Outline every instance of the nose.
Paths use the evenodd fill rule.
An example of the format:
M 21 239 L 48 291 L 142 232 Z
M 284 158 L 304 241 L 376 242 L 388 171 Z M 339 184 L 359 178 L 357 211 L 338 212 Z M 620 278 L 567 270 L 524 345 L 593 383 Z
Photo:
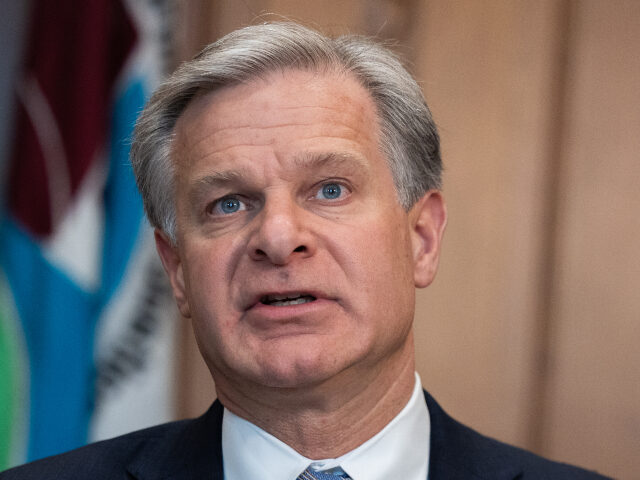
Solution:
M 305 226 L 306 212 L 292 200 L 287 198 L 267 199 L 261 211 L 255 218 L 256 226 L 248 245 L 249 256 L 255 261 L 268 261 L 275 265 L 285 265 L 297 258 L 302 259 L 313 255 L 315 251 L 315 245 L 314 238 L 310 230 Z

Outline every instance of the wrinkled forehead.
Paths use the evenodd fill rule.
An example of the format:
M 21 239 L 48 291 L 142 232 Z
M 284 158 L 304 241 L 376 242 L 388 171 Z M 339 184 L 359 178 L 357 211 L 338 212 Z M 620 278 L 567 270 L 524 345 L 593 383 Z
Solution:
M 195 151 L 204 148 L 224 149 L 231 136 L 241 128 L 251 133 L 257 143 L 264 132 L 286 128 L 290 122 L 297 122 L 308 127 L 319 135 L 331 135 L 331 127 L 353 130 L 355 140 L 364 143 L 368 142 L 373 138 L 379 144 L 379 119 L 376 107 L 370 95 L 352 75 L 342 72 L 313 72 L 297 70 L 284 70 L 237 84 L 222 87 L 212 91 L 199 93 L 188 105 L 176 123 L 172 148 L 174 161 L 179 165 Z

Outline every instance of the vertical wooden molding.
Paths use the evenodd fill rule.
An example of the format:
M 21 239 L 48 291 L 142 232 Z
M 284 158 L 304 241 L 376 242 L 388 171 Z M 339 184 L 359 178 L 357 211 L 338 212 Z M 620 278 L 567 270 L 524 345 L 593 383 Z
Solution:
M 176 412 L 176 418 L 180 419 L 197 416 L 203 412 L 215 397 L 215 388 L 198 350 L 191 325 L 189 320 L 177 315 L 175 320 L 178 324 L 177 333 L 177 349 L 175 357 L 176 387 L 175 398 Z M 209 0 L 191 0 L 187 2 L 176 2 L 176 15 L 173 52 L 174 50 L 173 68 L 190 58 L 206 44 L 211 40 L 212 20 L 214 13 L 214 3 Z
M 558 263 L 558 229 L 560 197 L 566 172 L 564 166 L 565 161 L 564 138 L 566 127 L 568 104 L 567 88 L 571 69 L 571 55 L 573 44 L 572 19 L 577 9 L 572 0 L 562 0 L 557 3 L 557 24 L 553 72 L 549 87 L 550 93 L 550 105 L 548 123 L 548 155 L 545 163 L 547 171 L 544 177 L 549 180 L 546 186 L 544 210 L 546 221 L 546 229 L 543 234 L 542 246 L 539 257 L 543 263 L 540 271 L 538 293 L 539 300 L 533 352 L 534 358 L 532 364 L 535 370 L 532 375 L 530 396 L 531 402 L 529 430 L 530 448 L 534 451 L 541 453 L 546 429 L 548 428 L 549 377 L 553 362 L 553 354 L 550 343 L 554 333 L 554 324 L 558 319 L 555 314 L 555 295 L 557 284 L 555 274 L 555 269 Z
M 178 366 L 176 383 L 177 387 L 176 398 L 177 410 L 176 414 L 178 419 L 195 417 L 201 415 L 211 404 L 216 397 L 215 387 L 209 371 L 200 353 L 196 343 L 190 319 L 180 318 L 176 321 L 180 322 L 178 330 L 180 335 L 179 340 L 180 348 L 176 357 Z
M 183 61 L 190 58 L 208 43 L 211 41 L 212 22 L 215 17 L 215 6 L 218 4 L 209 0 L 191 0 L 188 2 L 177 2 L 176 9 L 177 16 L 175 37 L 176 43 L 174 50 L 176 53 L 176 66 Z

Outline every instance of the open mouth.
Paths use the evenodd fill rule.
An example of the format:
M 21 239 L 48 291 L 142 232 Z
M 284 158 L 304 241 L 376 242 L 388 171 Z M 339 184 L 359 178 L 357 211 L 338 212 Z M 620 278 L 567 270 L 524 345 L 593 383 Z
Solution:
M 293 293 L 295 294 L 277 295 L 266 295 L 259 300 L 263 304 L 273 306 L 284 306 L 297 305 L 311 302 L 317 299 L 313 295 L 301 294 Z

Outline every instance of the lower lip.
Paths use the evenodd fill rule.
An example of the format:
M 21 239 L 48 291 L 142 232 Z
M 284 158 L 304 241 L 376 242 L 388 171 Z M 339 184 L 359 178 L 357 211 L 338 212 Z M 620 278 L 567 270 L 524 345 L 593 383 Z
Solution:
M 246 311 L 247 318 L 252 325 L 260 329 L 267 329 L 272 328 L 274 323 L 287 323 L 292 322 L 297 323 L 306 321 L 309 316 L 316 314 L 330 307 L 335 302 L 327 299 L 320 298 L 313 301 L 305 303 L 282 306 L 277 306 L 258 303 Z

